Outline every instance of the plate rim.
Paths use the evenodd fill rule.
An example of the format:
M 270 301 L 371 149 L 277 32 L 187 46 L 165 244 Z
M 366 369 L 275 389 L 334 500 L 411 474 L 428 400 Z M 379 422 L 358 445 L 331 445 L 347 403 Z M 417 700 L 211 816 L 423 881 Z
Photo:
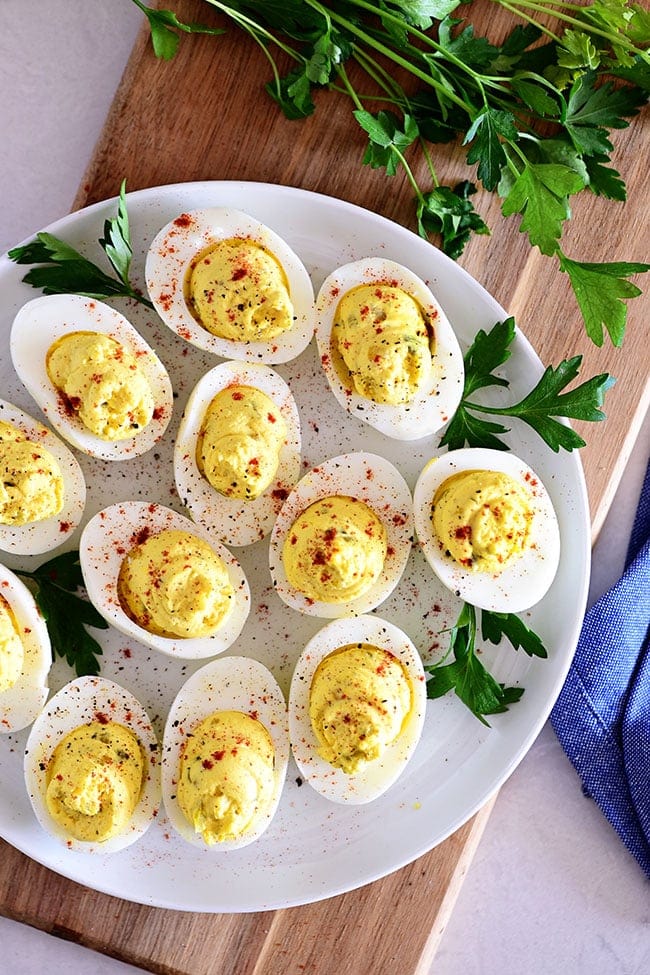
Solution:
M 473 817 L 498 791 L 525 756 L 543 727 L 558 696 L 574 655 L 587 602 L 590 570 L 590 523 L 588 493 L 582 464 L 578 451 L 565 456 L 566 463 L 573 465 L 573 473 L 579 493 L 578 501 L 585 514 L 583 552 L 584 570 L 576 597 L 577 610 L 569 632 L 565 632 L 563 666 L 558 668 L 546 701 L 508 761 L 501 766 L 495 782 L 449 820 L 447 827 L 438 833 L 433 841 L 394 859 L 390 866 L 370 871 L 355 882 L 329 883 L 325 889 L 313 889 L 309 895 L 285 899 L 277 896 L 267 903 L 257 902 L 244 907 L 224 907 L 222 902 L 181 904 L 166 892 L 153 891 L 147 896 L 118 890 L 108 883 L 102 883 L 102 873 L 91 869 L 102 861 L 94 856 L 84 869 L 76 869 L 75 862 L 53 864 L 46 855 L 40 855 L 5 836 L 5 826 L 0 821 L 0 835 L 32 859 L 62 876 L 103 893 L 136 903 L 168 909 L 210 913 L 245 913 L 280 909 L 312 903 L 358 889 L 396 872 L 434 849 Z M 349 201 L 300 187 L 261 181 L 227 180 L 193 180 L 146 187 L 126 192 L 127 207 L 146 204 L 157 197 L 178 194 L 183 192 L 198 193 L 205 189 L 214 192 L 223 187 L 232 192 L 278 193 L 296 200 L 315 201 L 322 205 L 343 209 L 355 216 L 407 241 L 430 247 L 443 267 L 450 267 L 470 289 L 490 304 L 498 315 L 508 317 L 508 313 L 500 304 L 466 269 L 409 229 L 389 218 Z M 119 199 L 117 195 L 92 203 L 55 220 L 38 232 L 58 233 L 99 212 L 104 211 Z M 534 348 L 518 326 L 515 341 L 521 344 L 525 354 L 542 374 L 543 366 Z M 9 259 L 8 252 L 0 256 L 0 288 L 6 261 L 15 274 L 16 264 Z M 34 240 L 36 232 L 23 241 Z

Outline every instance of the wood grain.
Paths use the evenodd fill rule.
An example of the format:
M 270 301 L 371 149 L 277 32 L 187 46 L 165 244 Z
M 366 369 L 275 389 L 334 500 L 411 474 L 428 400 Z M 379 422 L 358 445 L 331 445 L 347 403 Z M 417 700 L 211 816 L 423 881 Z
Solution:
M 317 975 L 371 972 L 375 975 L 424 975 L 428 970 L 448 916 L 492 807 L 489 802 L 480 813 L 434 850 L 385 879 L 345 895 L 301 908 L 251 915 L 202 915 L 172 912 L 131 904 L 98 893 L 58 877 L 3 843 L 0 865 L 0 912 L 165 975 L 275 975 L 306 972 Z M 412 190 L 403 174 L 389 179 L 360 165 L 365 140 L 350 118 L 350 104 L 341 96 L 321 94 L 314 117 L 299 123 L 286 121 L 260 91 L 269 74 L 268 64 L 258 48 L 232 29 L 227 40 L 204 37 L 184 38 L 176 60 L 164 64 L 154 59 L 144 29 L 138 39 L 75 203 L 75 208 L 115 195 L 124 176 L 130 190 L 173 182 L 210 179 L 258 180 L 301 187 L 359 204 L 414 229 Z M 607 398 L 608 421 L 581 430 L 590 444 L 583 453 L 595 535 L 602 524 L 650 399 L 647 300 L 630 304 L 628 334 L 624 350 L 596 349 L 586 338 L 568 283 L 551 260 L 531 251 L 515 220 L 502 220 L 498 201 L 480 193 L 476 205 L 493 229 L 491 238 L 475 238 L 459 261 L 514 315 L 547 364 L 577 353 L 584 354 L 583 376 L 611 370 L 619 381 Z M 583 194 L 564 240 L 566 253 L 584 260 L 647 260 L 650 205 L 644 188 L 648 155 L 647 127 L 640 121 L 618 134 L 616 162 L 628 184 L 632 206 L 617 205 Z M 456 181 L 472 175 L 454 147 L 435 148 L 439 179 Z M 210 11 L 198 0 L 180 0 L 173 5 L 182 20 L 210 20 Z M 484 5 L 494 40 L 505 31 L 505 14 Z M 427 183 L 422 162 L 412 158 L 413 170 Z M 472 19 L 480 27 L 479 4 L 472 5 Z
M 181 913 L 136 905 L 96 892 L 51 873 L 7 845 L 1 844 L 0 881 L 3 914 L 162 975 L 299 975 L 352 975 L 356 973 L 425 975 L 491 809 L 492 801 L 437 849 L 381 881 L 340 896 L 302 907 L 272 912 L 238 915 Z M 401 928 L 410 919 L 408 938 Z

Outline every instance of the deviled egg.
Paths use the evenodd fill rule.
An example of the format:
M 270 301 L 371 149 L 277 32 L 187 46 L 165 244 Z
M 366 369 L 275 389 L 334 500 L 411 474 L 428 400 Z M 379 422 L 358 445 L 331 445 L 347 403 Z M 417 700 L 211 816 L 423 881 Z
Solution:
M 264 365 L 226 362 L 215 367 L 200 379 L 190 396 L 182 418 L 174 449 L 174 471 L 178 493 L 193 519 L 228 544 L 242 547 L 268 535 L 285 499 L 299 478 L 301 442 L 300 421 L 296 404 L 288 385 L 275 371 Z
M 0 564 L 0 733 L 14 733 L 30 725 L 42 710 L 48 695 L 48 676 L 52 661 L 51 643 L 46 625 L 31 593 L 21 580 L 9 569 Z
M 67 684 L 51 699 L 34 723 L 27 741 L 24 760 L 25 779 L 29 796 L 35 815 L 43 828 L 70 849 L 92 853 L 114 853 L 140 839 L 156 816 L 160 802 L 159 746 L 150 720 L 144 708 L 131 692 L 102 677 L 81 677 Z
M 480 608 L 497 612 L 519 612 L 537 604 L 551 586 L 559 564 L 560 550 L 559 526 L 550 496 L 538 475 L 523 461 L 511 452 L 478 448 L 468 448 L 449 452 L 429 462 L 419 476 L 414 493 L 414 513 L 417 536 L 424 555 L 441 581 L 464 600 Z
M 388 597 L 400 580 L 409 557 L 413 530 L 411 497 L 407 484 L 394 466 L 383 457 L 365 452 L 353 452 L 329 459 L 305 474 L 290 494 L 279 513 L 271 534 L 269 557 L 271 573 L 276 592 L 287 605 L 305 614 L 328 618 L 356 615 L 369 611 Z
M 19 408 L 0 399 L 0 550 L 17 555 L 35 555 L 50 551 L 64 543 L 80 522 L 85 508 L 86 488 L 84 475 L 76 459 L 66 445 L 51 431 Z
M 445 314 L 427 285 L 405 266 L 382 258 L 367 258 L 344 265 L 328 276 L 319 291 L 316 302 L 316 338 L 323 369 L 336 400 L 349 412 L 391 438 L 413 440 L 434 434 L 452 417 L 461 399 L 464 382 L 463 357 L 457 339 Z
M 12 360 L 17 374 L 58 433 L 71 444 L 86 453 L 104 460 L 122 460 L 139 456 L 152 448 L 163 436 L 172 415 L 173 401 L 171 382 L 165 368 L 155 353 L 126 318 L 113 308 L 95 299 L 66 294 L 41 296 L 24 304 L 14 319 L 10 342 Z
M 426 710 L 426 684 L 422 661 L 410 638 L 394 624 L 375 616 L 362 615 L 353 619 L 334 620 L 323 627 L 306 645 L 298 661 L 292 678 L 289 700 L 289 721 L 292 752 L 300 770 L 312 787 L 326 798 L 336 802 L 361 804 L 374 800 L 386 791 L 404 770 L 421 736 Z
M 242 657 L 224 657 L 203 666 L 180 689 L 171 707 L 164 732 L 162 771 L 163 800 L 171 823 L 181 836 L 190 843 L 214 851 L 237 849 L 257 840 L 268 827 L 277 809 L 285 779 L 289 755 L 289 739 L 287 709 L 283 694 L 270 671 L 254 659 Z
M 85 527 L 80 540 L 80 564 L 89 598 L 100 614 L 123 633 L 170 656 L 191 659 L 213 656 L 227 649 L 240 634 L 250 610 L 250 592 L 245 575 L 237 559 L 201 526 L 169 508 L 155 503 L 128 501 L 109 506 L 93 517 Z
M 163 322 L 178 335 L 201 349 L 226 358 L 273 364 L 286 362 L 296 357 L 306 348 L 313 334 L 313 286 L 304 265 L 287 243 L 273 231 L 249 215 L 235 209 L 215 207 L 182 213 L 160 230 L 152 243 L 147 256 L 145 273 L 148 292 Z

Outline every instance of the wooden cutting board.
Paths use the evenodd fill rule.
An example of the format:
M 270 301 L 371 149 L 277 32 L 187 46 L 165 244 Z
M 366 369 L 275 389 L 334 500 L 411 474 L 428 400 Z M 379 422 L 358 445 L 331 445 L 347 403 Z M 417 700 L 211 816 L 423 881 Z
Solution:
M 197 915 L 144 907 L 99 894 L 48 871 L 2 842 L 0 865 L 0 913 L 165 975 L 283 975 L 288 972 L 322 975 L 369 972 L 375 975 L 425 975 L 492 806 L 491 801 L 469 822 L 430 853 L 383 880 L 344 895 L 301 908 L 245 915 Z M 359 204 L 414 229 L 411 187 L 402 174 L 391 179 L 360 165 L 364 140 L 350 116 L 350 105 L 342 96 L 322 95 L 313 118 L 299 123 L 284 120 L 260 89 L 269 76 L 268 63 L 255 45 L 231 28 L 227 38 L 183 38 L 178 57 L 168 64 L 154 60 L 145 28 L 138 39 L 75 203 L 75 208 L 115 195 L 124 176 L 129 190 L 173 182 L 208 179 L 258 180 L 302 187 Z M 582 454 L 590 497 L 594 537 L 601 527 L 650 399 L 647 299 L 638 299 L 630 304 L 628 334 L 623 351 L 598 350 L 587 340 L 567 282 L 550 260 L 530 251 L 516 220 L 502 220 L 498 202 L 479 194 L 476 205 L 493 229 L 493 236 L 474 239 L 459 262 L 516 317 L 546 364 L 555 364 L 569 355 L 584 353 L 583 376 L 609 371 L 619 380 L 607 399 L 607 422 L 577 425 L 589 444 Z M 641 120 L 618 134 L 616 160 L 628 184 L 631 206 L 617 205 L 583 193 L 564 239 L 567 253 L 584 260 L 643 260 L 648 258 L 647 127 Z M 456 181 L 473 176 L 462 155 L 450 147 L 435 147 L 435 161 L 441 181 Z M 470 13 L 478 28 L 481 14 L 496 40 L 506 27 L 505 13 L 475 2 Z M 172 5 L 184 22 L 211 20 L 210 8 L 199 0 L 178 0 Z M 427 186 L 422 162 L 412 159 L 414 170 Z

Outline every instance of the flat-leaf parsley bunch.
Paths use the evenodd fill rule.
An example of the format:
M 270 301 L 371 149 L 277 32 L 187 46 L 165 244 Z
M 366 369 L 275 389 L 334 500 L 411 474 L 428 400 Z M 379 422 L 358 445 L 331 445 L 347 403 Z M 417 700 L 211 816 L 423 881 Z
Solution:
M 623 343 L 628 300 L 642 293 L 629 277 L 650 270 L 649 264 L 627 261 L 585 262 L 566 254 L 560 243 L 573 196 L 585 190 L 614 201 L 623 202 L 627 193 L 623 177 L 612 165 L 612 131 L 626 127 L 647 100 L 650 89 L 650 12 L 634 0 L 593 0 L 581 3 L 556 0 L 489 0 L 522 20 L 500 45 L 478 35 L 469 19 L 472 4 L 455 0 L 291 0 L 205 0 L 261 46 L 270 63 L 272 78 L 265 88 L 289 119 L 303 119 L 315 111 L 314 91 L 329 87 L 349 96 L 354 117 L 369 139 L 362 162 L 391 176 L 402 166 L 414 190 L 418 229 L 422 236 L 439 235 L 444 252 L 457 259 L 471 235 L 490 232 L 471 201 L 477 186 L 467 179 L 455 186 L 440 185 L 431 154 L 431 144 L 457 141 L 484 188 L 499 195 L 503 216 L 519 216 L 521 232 L 568 277 L 590 339 L 601 346 L 606 330 L 614 346 Z M 224 34 L 223 29 L 182 23 L 173 11 L 152 9 L 140 0 L 133 0 L 148 18 L 155 55 L 166 60 L 175 56 L 182 33 Z M 419 145 L 427 165 L 431 187 L 420 186 L 407 159 L 407 150 Z M 370 90 L 362 93 L 351 83 L 346 66 L 353 61 L 363 72 Z M 292 70 L 283 74 L 276 60 L 277 52 L 290 59 Z M 407 90 L 396 79 L 396 69 L 412 82 Z

